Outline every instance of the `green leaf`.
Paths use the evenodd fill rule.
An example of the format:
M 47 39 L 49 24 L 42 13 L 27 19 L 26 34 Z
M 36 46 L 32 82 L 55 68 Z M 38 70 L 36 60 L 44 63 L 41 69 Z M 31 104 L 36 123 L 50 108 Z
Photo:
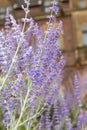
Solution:
M 23 125 L 19 127 L 18 130 L 26 130 L 25 126 Z
M 5 130 L 5 129 L 2 122 L 3 118 L 2 112 L 2 108 L 0 106 L 0 130 Z
M 73 107 L 70 112 L 70 116 L 72 123 L 73 127 L 76 127 L 77 123 L 77 118 L 79 114 L 79 111 L 77 107 Z

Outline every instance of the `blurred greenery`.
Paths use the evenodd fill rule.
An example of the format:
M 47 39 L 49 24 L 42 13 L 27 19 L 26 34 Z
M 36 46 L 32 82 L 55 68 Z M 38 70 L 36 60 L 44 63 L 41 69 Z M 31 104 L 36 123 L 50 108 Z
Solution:
M 2 77 L 0 77 L 0 83 L 1 85 L 4 80 L 4 78 Z
M 26 130 L 25 126 L 23 125 L 19 127 L 18 130 Z
M 77 118 L 79 114 L 79 111 L 77 107 L 75 106 L 71 109 L 70 114 L 70 116 L 73 127 L 76 127 L 77 123 Z
M 5 130 L 5 129 L 2 122 L 3 117 L 2 112 L 2 108 L 0 106 L 0 130 Z M 0 84 L 2 84 L 2 83 L 4 79 L 5 78 L 0 77 Z
M 2 112 L 1 106 L 0 108 L 0 130 L 5 130 L 5 129 L 2 122 L 3 117 Z

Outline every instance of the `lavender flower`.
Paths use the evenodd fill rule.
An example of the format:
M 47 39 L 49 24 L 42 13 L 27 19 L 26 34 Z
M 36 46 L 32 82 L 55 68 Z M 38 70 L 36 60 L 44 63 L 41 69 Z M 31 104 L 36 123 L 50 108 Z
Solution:
M 78 80 L 78 76 L 76 75 L 75 74 L 74 85 L 74 94 L 77 99 L 77 102 L 80 107 L 82 105 L 81 100 L 81 94 L 80 85 Z
M 10 122 L 13 121 L 13 125 L 15 123 L 16 125 L 14 129 L 17 130 L 17 129 L 20 124 L 22 119 L 26 117 L 26 123 L 31 119 L 27 116 L 29 116 L 33 118 L 33 115 L 37 114 L 44 102 L 50 103 L 50 105 L 53 104 L 53 101 L 57 102 L 57 98 L 56 97 L 58 93 L 59 88 L 58 84 L 61 82 L 60 75 L 62 75 L 62 69 L 65 63 L 65 61 L 58 46 L 56 42 L 62 27 L 60 21 L 60 23 L 56 30 L 51 26 L 48 27 L 48 34 L 44 33 L 45 37 L 43 37 L 43 34 L 41 28 L 36 24 L 34 24 L 34 22 L 31 17 L 29 20 L 26 16 L 23 20 L 21 21 L 25 23 L 23 27 L 16 22 L 14 18 L 11 15 L 7 17 L 7 21 L 6 25 L 11 25 L 10 30 L 6 27 L 6 33 L 1 32 L 2 36 L 3 45 L 1 45 L 2 49 L 2 50 L 7 49 L 7 56 L 6 61 L 8 61 L 8 70 L 4 81 L 0 90 L 2 90 L 0 94 L 1 95 L 0 104 L 3 110 L 3 113 L 9 113 L 9 127 L 12 127 L 10 126 Z M 51 130 L 52 123 L 50 120 L 49 113 L 50 109 L 49 108 L 45 114 L 46 120 L 45 125 L 46 123 L 46 129 Z M 27 8 L 26 8 L 22 6 L 27 16 L 28 11 L 29 1 L 25 1 L 26 4 L 27 2 Z M 25 30 L 25 26 L 26 22 L 29 24 L 29 28 Z M 14 117 L 13 120 L 11 120 L 11 115 L 12 113 Z M 8 122 L 4 122 L 6 127 L 8 126 Z M 57 8 L 56 7 L 52 10 L 57 12 Z M 52 21 L 55 22 L 55 18 L 53 15 Z M 4 36 L 6 41 L 7 44 L 4 44 Z M 26 109 L 28 112 L 28 114 L 25 113 Z M 35 41 L 32 41 L 34 37 Z M 35 46 L 33 42 L 37 42 L 35 44 Z M 6 119 L 8 118 L 5 115 Z
M 57 44 L 57 40 L 59 37 L 59 33 L 63 33 L 62 28 L 62 21 L 60 21 L 58 27 L 54 28 L 54 24 L 57 22 L 55 17 L 53 14 L 58 14 L 58 9 L 56 5 L 56 1 L 52 2 L 52 7 L 48 8 L 51 10 L 51 14 L 52 15 L 48 16 L 49 20 L 47 24 L 48 28 L 43 34 L 41 27 L 36 24 L 32 18 L 27 18 L 27 14 L 31 11 L 29 10 L 30 0 L 24 0 L 25 4 L 27 4 L 27 7 L 22 6 L 25 12 L 25 17 L 20 21 L 25 24 L 18 24 L 12 15 L 9 15 L 8 9 L 7 12 L 5 27 L 5 31 L 1 30 L 0 33 L 0 65 L 1 75 L 5 77 L 4 81 L 0 87 L 0 107 L 2 107 L 3 117 L 3 122 L 6 128 L 7 129 L 12 130 L 12 129 L 16 130 L 23 125 L 27 129 L 32 130 L 37 123 L 37 129 L 42 130 L 62 130 L 64 127 L 67 130 L 74 130 L 71 119 L 69 114 L 72 107 L 68 107 L 67 103 L 68 101 L 66 98 L 65 91 L 63 95 L 60 94 L 60 88 L 62 80 L 63 70 L 65 63 L 66 63 L 61 51 Z M 75 74 L 74 91 L 74 96 L 76 97 L 78 106 L 79 111 L 77 123 L 77 128 L 81 128 L 81 124 L 86 125 L 86 117 L 81 110 L 81 105 L 80 88 L 77 76 Z M 84 118 L 85 123 L 82 123 L 81 118 Z M 26 27 L 26 22 L 28 26 Z

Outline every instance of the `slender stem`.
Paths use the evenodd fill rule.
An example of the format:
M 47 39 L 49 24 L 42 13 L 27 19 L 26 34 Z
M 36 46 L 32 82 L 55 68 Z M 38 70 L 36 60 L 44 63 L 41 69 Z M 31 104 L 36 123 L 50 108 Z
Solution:
M 40 63 L 40 59 L 42 55 L 43 51 L 43 47 L 42 46 L 39 56 L 38 65 Z M 52 19 L 50 18 L 48 23 L 49 23 L 47 27 L 47 31 L 49 29 L 50 25 L 50 23 Z M 48 35 L 47 32 L 44 37 L 44 40 L 43 40 L 45 44 L 46 40 L 46 39 Z M 50 13 L 51 17 L 53 13 L 53 10 L 51 10 L 51 15 Z M 56 0 L 54 0 L 54 1 L 55 1 Z M 53 5 L 54 7 L 54 4 Z
M 24 100 L 24 103 L 21 109 L 21 111 L 20 116 L 18 120 L 15 128 L 13 129 L 16 130 L 17 130 L 18 127 L 22 117 L 24 112 L 25 108 L 28 98 L 29 94 L 32 84 L 30 80 L 28 80 L 28 86 L 29 84 L 28 89 L 26 96 Z M 29 81 L 30 81 L 30 82 L 29 83 Z
M 1 87 L 0 88 L 0 92 L 2 90 L 4 86 L 9 75 L 13 67 L 15 62 L 16 62 L 16 57 L 20 47 L 22 43 L 24 36 L 24 34 L 26 23 L 25 21 L 23 27 L 21 34 L 21 37 L 17 47 L 16 51 L 12 60 L 12 62 L 6 75 L 4 79 Z M 26 12 L 25 16 L 25 20 L 27 18 L 28 14 L 28 12 Z M 27 8 L 28 10 L 29 6 L 27 3 Z
M 21 44 L 21 40 L 20 43 L 19 43 L 16 51 L 12 60 L 12 62 L 8 71 L 4 79 L 1 87 L 0 88 L 0 92 L 4 86 L 5 83 L 12 69 L 15 62 L 15 59 L 19 50 Z M 22 38 L 21 39 L 22 41 Z
M 20 126 L 33 119 L 34 119 L 39 115 L 40 115 L 43 110 L 42 108 L 42 110 L 34 115 L 30 118 L 19 124 L 19 126 Z

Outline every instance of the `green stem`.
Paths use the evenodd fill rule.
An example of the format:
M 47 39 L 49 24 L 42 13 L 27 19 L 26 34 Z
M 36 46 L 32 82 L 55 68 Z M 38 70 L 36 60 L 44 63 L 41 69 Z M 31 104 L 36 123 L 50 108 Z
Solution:
M 23 125 L 27 122 L 31 120 L 36 118 L 37 116 L 41 114 L 42 111 L 43 113 L 43 108 L 42 110 L 34 115 L 30 118 L 19 124 L 19 126 Z
M 16 57 L 20 47 L 22 43 L 23 37 L 24 39 L 24 34 L 26 23 L 25 21 L 23 27 L 21 34 L 21 37 L 17 47 L 16 51 L 12 60 L 12 62 L 6 75 L 4 79 L 1 87 L 0 88 L 0 92 L 2 90 L 5 84 L 10 73 L 13 67 L 15 62 L 16 62 Z M 28 12 L 26 12 L 25 16 L 25 20 L 27 18 L 28 14 Z M 29 7 L 29 5 L 27 5 L 27 10 Z M 30 27 L 30 29 L 31 29 L 31 28 Z
M 14 128 L 14 130 L 17 130 L 17 128 L 18 128 L 24 112 L 26 104 L 27 102 L 29 94 L 32 84 L 30 80 L 28 81 L 28 84 L 29 86 L 28 86 L 28 90 L 24 101 L 23 107 L 21 108 L 21 113 L 20 113 L 20 116 L 17 122 L 16 127 Z M 29 82 L 30 81 L 30 82 Z
M 39 66 L 41 55 L 42 57 L 43 52 L 43 48 L 44 49 L 42 46 L 39 56 L 38 64 Z M 45 42 L 48 35 L 47 32 L 44 37 L 44 42 Z M 48 24 L 47 29 L 48 30 L 50 26 L 50 24 Z M 53 10 L 51 10 L 51 16 L 53 14 Z M 49 22 L 50 23 L 52 19 L 50 17 Z M 55 1 L 56 0 L 54 0 L 54 1 Z

